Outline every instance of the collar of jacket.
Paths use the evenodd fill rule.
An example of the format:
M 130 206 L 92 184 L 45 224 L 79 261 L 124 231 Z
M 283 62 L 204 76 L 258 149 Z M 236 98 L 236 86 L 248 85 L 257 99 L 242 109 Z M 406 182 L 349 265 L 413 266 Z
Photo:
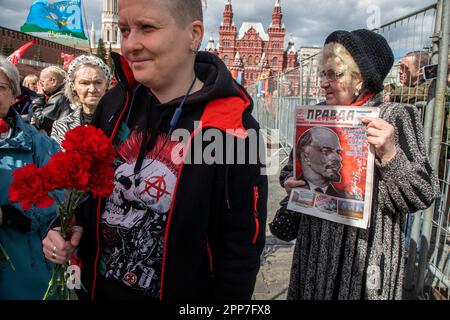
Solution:
M 230 133 L 239 138 L 245 138 L 247 134 L 242 122 L 243 113 L 247 108 L 251 108 L 252 106 L 249 96 L 239 84 L 238 86 L 240 97 L 235 96 L 216 99 L 207 103 L 201 119 L 202 128 L 212 127 L 225 131 L 229 130 Z M 111 51 L 111 56 L 115 65 L 115 75 L 118 83 L 122 89 L 129 92 L 129 93 L 136 88 L 138 84 L 134 77 L 131 69 L 125 58 L 121 55 Z M 119 121 L 121 121 L 121 117 L 119 117 Z M 128 109 L 129 105 L 125 107 Z
M 65 121 L 67 124 L 78 123 L 76 124 L 81 124 L 81 117 L 82 107 L 80 106 L 75 106 L 71 105 L 73 112 L 71 113 L 65 117 Z
M 137 86 L 137 82 L 134 77 L 131 69 L 128 63 L 125 58 L 121 55 L 115 52 L 111 52 L 111 58 L 113 59 L 115 70 L 115 76 L 118 84 L 125 90 L 129 91 L 133 90 Z
M 239 87 L 241 97 L 231 97 L 218 99 L 208 102 L 201 118 L 201 123 L 203 128 L 207 128 L 210 127 L 225 131 L 239 138 L 243 139 L 247 137 L 247 132 L 242 122 L 243 114 L 248 107 L 252 106 L 249 98 L 243 89 Z
M 15 127 L 12 132 L 11 137 L 0 142 L 0 149 L 12 149 L 28 151 L 32 150 L 32 141 L 33 129 L 26 125 L 26 124 L 13 108 L 9 109 L 13 114 L 14 119 L 15 123 Z
M 61 92 L 62 94 L 65 84 L 64 82 L 54 87 L 47 92 L 45 94 L 48 99 L 50 99 L 52 96 Z

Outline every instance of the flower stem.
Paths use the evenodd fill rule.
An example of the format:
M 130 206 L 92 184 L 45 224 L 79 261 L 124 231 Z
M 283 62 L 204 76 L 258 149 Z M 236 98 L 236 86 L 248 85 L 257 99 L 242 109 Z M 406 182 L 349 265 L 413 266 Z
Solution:
M 15 271 L 15 267 L 6 251 L 0 243 L 0 251 L 1 255 L 0 256 L 6 258 L 4 259 L 8 261 L 10 265 L 13 270 L 14 271 Z

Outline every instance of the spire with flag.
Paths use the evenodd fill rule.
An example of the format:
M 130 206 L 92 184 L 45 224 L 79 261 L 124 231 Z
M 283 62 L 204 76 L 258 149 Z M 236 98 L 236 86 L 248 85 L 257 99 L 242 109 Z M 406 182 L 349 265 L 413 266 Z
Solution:
M 243 66 L 243 62 L 238 51 L 236 54 L 234 60 L 233 65 L 231 68 L 231 72 L 234 79 L 240 84 L 242 83 L 242 73 L 244 69 Z
M 259 95 L 263 95 L 268 92 L 268 87 L 270 72 L 270 68 L 266 55 L 266 53 L 264 52 L 260 61 L 259 70 L 260 68 L 260 73 L 258 81 L 257 94 Z

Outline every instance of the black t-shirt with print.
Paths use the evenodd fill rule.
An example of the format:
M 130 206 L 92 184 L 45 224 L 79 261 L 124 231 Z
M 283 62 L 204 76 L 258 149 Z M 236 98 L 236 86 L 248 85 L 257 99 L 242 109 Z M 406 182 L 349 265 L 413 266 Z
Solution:
M 141 87 L 141 91 L 136 97 L 131 110 L 123 119 L 127 127 L 121 126 L 123 141 L 117 143 L 119 156 L 116 162 L 115 189 L 113 193 L 108 199 L 101 217 L 102 241 L 101 259 L 98 268 L 100 279 L 98 283 L 97 294 L 99 298 L 141 299 L 157 299 L 159 295 L 164 242 L 164 233 L 179 170 L 178 166 L 171 159 L 172 150 L 178 144 L 165 139 L 170 127 L 170 121 L 178 104 L 162 105 L 145 89 Z M 139 170 L 134 169 L 141 152 L 143 156 L 142 163 Z M 141 144 L 144 139 L 148 141 L 146 145 Z

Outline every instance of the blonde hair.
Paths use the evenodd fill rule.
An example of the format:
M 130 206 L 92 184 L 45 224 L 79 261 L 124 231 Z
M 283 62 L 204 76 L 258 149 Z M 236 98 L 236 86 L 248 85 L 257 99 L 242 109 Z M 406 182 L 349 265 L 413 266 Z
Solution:
M 331 62 L 336 68 L 336 71 L 344 72 L 343 81 L 346 86 L 353 86 L 355 82 L 359 80 L 363 81 L 361 72 L 358 66 L 353 58 L 350 53 L 342 44 L 334 42 L 330 42 L 324 46 L 322 53 L 319 59 L 320 66 L 323 68 L 327 62 Z
M 62 69 L 60 67 L 54 66 L 49 66 L 41 71 L 41 73 L 43 72 L 47 72 L 52 74 L 56 79 L 59 85 L 65 81 L 66 76 L 66 72 Z
M 29 88 L 29 85 L 32 83 L 37 83 L 39 80 L 38 76 L 34 74 L 30 74 L 26 76 L 23 81 L 22 84 L 24 87 Z

